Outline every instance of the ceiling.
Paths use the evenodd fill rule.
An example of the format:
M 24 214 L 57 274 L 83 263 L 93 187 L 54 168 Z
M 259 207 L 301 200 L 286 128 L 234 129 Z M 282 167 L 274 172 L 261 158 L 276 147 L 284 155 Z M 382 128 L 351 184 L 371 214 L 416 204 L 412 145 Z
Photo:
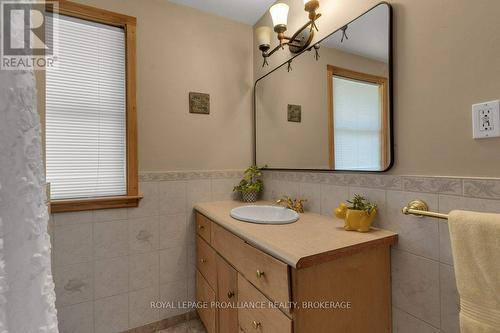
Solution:
M 267 10 L 276 0 L 170 0 L 170 2 L 191 7 L 220 16 L 228 18 L 245 24 L 254 25 L 263 15 Z
M 324 40 L 321 44 L 325 47 L 330 48 L 335 48 L 344 51 L 387 63 L 389 58 L 389 27 L 388 23 L 389 17 L 389 12 L 386 5 L 379 5 L 353 22 L 349 24 L 346 33 L 349 39 L 341 43 L 342 32 L 338 31 Z

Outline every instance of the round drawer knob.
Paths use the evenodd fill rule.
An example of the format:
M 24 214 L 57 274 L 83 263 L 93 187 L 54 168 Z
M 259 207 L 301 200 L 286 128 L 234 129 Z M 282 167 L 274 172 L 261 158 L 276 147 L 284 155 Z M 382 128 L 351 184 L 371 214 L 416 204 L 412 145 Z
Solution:
M 207 261 L 207 259 L 202 259 L 204 258 L 200 259 L 200 263 L 206 263 Z
M 232 291 L 228 291 L 227 296 L 229 299 L 233 297 L 234 297 L 235 293 Z
M 197 227 L 201 230 L 203 230 L 205 227 L 206 226 L 200 225 Z
M 254 321 L 253 320 L 252 324 L 255 330 L 256 329 L 257 329 L 261 327 L 262 326 L 260 322 Z
M 264 271 L 257 270 L 256 273 L 257 278 L 262 278 L 264 275 L 265 274 Z

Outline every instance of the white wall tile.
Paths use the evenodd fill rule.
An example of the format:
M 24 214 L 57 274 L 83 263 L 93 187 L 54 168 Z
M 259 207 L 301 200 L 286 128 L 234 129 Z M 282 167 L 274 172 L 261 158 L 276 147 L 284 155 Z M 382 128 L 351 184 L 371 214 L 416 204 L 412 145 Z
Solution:
M 379 223 L 381 227 L 391 230 L 399 234 L 397 248 L 422 256 L 439 261 L 439 231 L 438 220 L 434 218 L 424 218 L 413 216 L 406 216 L 401 213 L 401 209 L 416 198 L 414 193 L 397 191 L 387 191 L 386 198 L 387 203 L 386 213 Z M 427 203 L 431 211 L 437 211 L 438 203 L 438 197 L 434 194 L 419 193 L 417 197 Z
M 305 212 L 311 212 L 319 214 L 321 213 L 321 191 L 320 184 L 316 183 L 299 183 L 299 193 L 298 197 L 301 199 L 305 199 L 308 201 L 304 203 Z
M 166 284 L 174 281 L 183 280 L 187 277 L 187 249 L 184 247 L 180 247 L 176 248 L 172 248 L 160 251 L 160 284 Z
M 93 218 L 92 211 L 84 211 L 80 212 L 72 212 L 58 213 L 52 214 L 54 223 L 57 226 L 91 223 L 93 222 Z
M 187 279 L 187 300 L 192 302 L 196 301 L 196 277 L 192 277 L 192 278 Z
M 167 181 L 165 182 L 160 182 L 158 186 L 159 186 L 159 197 L 160 207 L 159 211 L 161 215 L 183 214 L 186 210 L 186 181 Z
M 187 230 L 187 216 L 185 214 L 181 214 L 177 215 L 159 216 L 159 249 L 165 249 L 175 247 L 186 246 L 188 241 Z
M 498 200 L 480 199 L 446 195 L 439 195 L 439 211 L 444 213 L 448 213 L 453 210 L 466 210 L 482 212 L 495 213 L 500 213 L 500 201 Z
M 156 250 L 159 248 L 159 216 L 151 216 L 147 217 L 132 219 L 129 220 L 129 250 L 131 254 L 148 252 Z
M 94 284 L 93 277 L 93 265 L 91 261 L 86 263 L 82 263 L 63 266 L 57 266 L 54 270 L 54 279 L 56 295 L 56 302 L 57 306 L 64 306 L 93 300 L 93 295 L 94 291 L 93 284 Z
M 290 181 L 281 181 L 276 183 L 277 186 L 276 189 L 274 201 L 281 198 L 285 196 L 291 197 L 293 199 L 299 197 L 299 184 L 298 182 Z
M 192 244 L 189 244 L 188 247 L 188 264 L 191 265 L 196 266 L 196 255 L 197 257 L 196 248 L 196 243 Z
M 403 188 L 405 191 L 422 192 L 435 193 L 448 194 L 461 195 L 463 186 L 462 179 L 457 178 L 439 177 L 403 177 Z
M 396 308 L 393 308 L 393 333 L 439 333 L 440 330 L 421 320 L 407 313 Z
M 96 222 L 106 222 L 120 220 L 125 221 L 128 217 L 128 210 L 127 208 L 124 208 L 120 209 L 113 209 L 97 210 L 93 211 L 93 221 Z
M 436 327 L 440 327 L 440 307 L 439 284 L 439 263 L 404 251 L 392 249 L 392 297 L 393 305 Z
M 347 186 L 343 186 L 329 185 L 321 184 L 321 214 L 328 216 L 333 216 L 334 210 L 338 207 L 340 203 L 345 202 L 349 197 L 349 191 Z
M 272 201 L 277 199 L 278 198 L 278 194 L 276 192 L 277 185 L 277 181 L 275 180 L 269 179 L 265 179 L 264 182 L 264 190 L 262 194 L 262 199 L 268 201 Z
M 440 278 L 441 310 L 441 330 L 445 333 L 460 333 L 459 316 L 460 301 L 457 289 L 453 266 L 442 264 L 440 266 Z
M 93 239 L 94 257 L 95 259 L 110 258 L 128 255 L 129 240 L 128 227 L 128 222 L 126 221 L 116 221 L 99 223 L 95 223 L 93 227 Z
M 151 307 L 151 302 L 157 302 L 159 298 L 159 291 L 158 287 L 151 287 L 153 288 L 148 288 L 130 292 L 129 295 L 129 327 L 133 328 L 142 326 L 151 323 L 155 322 L 159 320 L 159 310 L 155 308 Z
M 124 331 L 128 329 L 128 317 L 129 313 L 128 308 L 128 293 L 123 294 L 96 300 L 94 303 L 94 318 L 95 320 L 94 333 L 115 333 Z
M 139 188 L 140 192 L 144 197 L 141 199 L 137 208 L 128 208 L 128 218 L 134 218 L 150 216 L 154 216 L 159 214 L 159 186 L 158 182 L 139 182 Z
M 238 185 L 240 179 L 232 178 L 227 179 L 212 179 L 212 201 L 221 201 L 232 200 L 236 198 L 236 194 L 233 191 L 234 186 Z
M 128 256 L 110 259 L 96 260 L 94 264 L 94 274 L 95 278 L 94 287 L 95 300 L 101 298 L 128 292 Z
M 201 179 L 199 180 L 191 180 L 186 183 L 186 200 L 187 198 L 186 205 L 187 203 L 186 210 L 189 213 L 191 213 L 194 205 L 199 202 L 206 202 L 211 200 L 211 179 Z
M 140 182 L 140 191 L 145 197 L 136 209 L 53 214 L 53 235 L 54 271 L 58 304 L 60 326 L 64 326 L 61 332 L 92 332 L 92 302 L 87 300 L 117 293 L 115 296 L 102 298 L 95 302 L 96 333 L 122 331 L 146 320 L 140 317 L 141 307 L 140 296 L 156 288 L 161 299 L 195 300 L 195 231 L 192 210 L 193 203 L 211 200 L 227 200 L 232 197 L 232 188 L 240 178 L 197 176 L 198 180 L 188 180 L 183 173 L 173 181 Z M 421 198 L 434 209 L 443 212 L 459 209 L 500 213 L 499 200 L 468 198 L 448 194 L 459 194 L 458 183 L 462 180 L 419 179 L 423 177 L 383 177 L 367 175 L 327 175 L 311 173 L 272 173 L 265 181 L 264 199 L 273 200 L 285 195 L 310 198 L 310 210 L 330 216 L 339 203 L 360 192 L 379 205 L 379 217 L 375 224 L 399 232 L 401 250 L 393 250 L 393 279 L 394 333 L 436 333 L 441 322 L 443 333 L 458 332 L 457 294 L 452 267 L 426 258 L 452 264 L 447 222 L 403 216 L 400 209 L 410 200 Z M 64 289 L 72 276 L 84 277 L 85 291 L 71 294 L 71 289 L 77 289 L 82 284 L 74 282 Z M 127 246 L 133 250 L 131 256 L 123 256 L 123 230 L 129 231 Z M 96 257 L 118 255 L 119 262 L 94 258 L 94 253 Z M 174 315 L 177 311 L 161 310 L 162 318 Z M 481 181 L 481 197 L 487 189 L 488 182 Z M 432 193 L 401 192 L 403 184 L 407 190 Z M 129 311 L 129 297 L 137 301 Z M 182 215 L 185 221 L 184 239 L 182 235 Z M 118 229 L 119 221 L 125 228 Z M 468 188 L 467 195 L 473 192 Z
M 129 290 L 136 290 L 151 287 L 157 287 L 159 284 L 159 254 L 158 250 L 153 252 L 131 255 L 129 259 Z
M 190 311 L 190 309 L 183 309 L 180 305 L 188 300 L 187 284 L 185 279 L 183 280 L 173 281 L 169 283 L 160 285 L 160 302 L 168 302 L 173 305 L 169 308 L 160 309 L 160 318 L 162 319 L 167 318 L 184 313 Z
M 59 333 L 94 333 L 94 316 L 93 302 L 91 301 L 63 307 L 58 307 L 57 312 L 58 317 L 58 321 Z
M 500 179 L 463 179 L 463 190 L 464 196 L 469 197 L 483 198 L 492 199 L 500 199 Z
M 54 244 L 55 250 L 54 257 L 56 266 L 59 266 L 91 261 L 93 259 L 92 238 L 92 234 L 93 224 L 76 224 L 74 225 L 65 225 L 56 227 L 54 233 Z

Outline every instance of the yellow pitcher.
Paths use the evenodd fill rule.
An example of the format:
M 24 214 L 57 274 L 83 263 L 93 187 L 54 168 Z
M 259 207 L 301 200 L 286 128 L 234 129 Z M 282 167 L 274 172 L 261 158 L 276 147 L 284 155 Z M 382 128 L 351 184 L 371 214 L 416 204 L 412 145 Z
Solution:
M 369 212 L 362 210 L 355 210 L 349 209 L 345 203 L 341 203 L 335 211 L 335 215 L 336 217 L 345 221 L 344 229 L 348 231 L 368 232 L 375 217 L 377 213 L 377 209 L 373 209 L 370 214 Z

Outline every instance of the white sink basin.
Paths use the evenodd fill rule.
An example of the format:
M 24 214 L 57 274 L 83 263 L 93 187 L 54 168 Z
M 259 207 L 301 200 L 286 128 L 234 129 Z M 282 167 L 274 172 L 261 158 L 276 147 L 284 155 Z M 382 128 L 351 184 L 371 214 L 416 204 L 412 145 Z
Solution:
M 254 223 L 261 224 L 287 224 L 295 222 L 299 219 L 299 214 L 296 212 L 290 209 L 278 206 L 255 205 L 253 206 L 243 206 L 232 209 L 230 213 L 231 217 L 241 221 Z

